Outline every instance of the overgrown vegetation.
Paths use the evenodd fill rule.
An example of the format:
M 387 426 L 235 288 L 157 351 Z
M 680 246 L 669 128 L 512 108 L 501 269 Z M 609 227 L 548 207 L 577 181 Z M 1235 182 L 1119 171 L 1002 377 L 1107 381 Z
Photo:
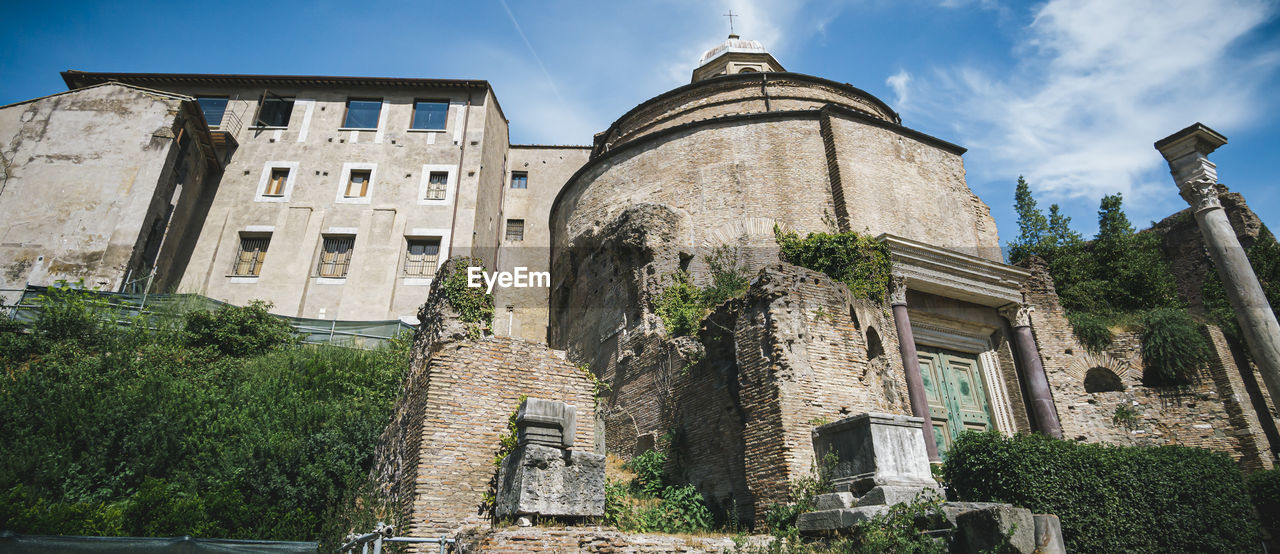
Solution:
M 939 521 L 941 498 L 926 499 L 918 497 L 914 502 L 892 505 L 887 512 L 858 523 L 838 536 L 803 540 L 794 531 L 787 533 L 774 532 L 777 539 L 766 547 L 751 549 L 739 549 L 737 552 L 767 554 L 939 554 L 948 552 L 949 532 L 930 532 L 927 528 L 930 522 Z
M 738 248 L 728 245 L 722 245 L 713 249 L 704 259 L 708 266 L 710 282 L 705 288 L 698 287 L 693 281 L 692 275 L 687 270 L 679 270 L 669 276 L 671 284 L 658 295 L 654 302 L 655 313 L 661 318 L 670 336 L 690 336 L 697 333 L 703 319 L 718 305 L 730 299 L 742 296 L 746 291 L 750 282 L 749 272 Z
M 784 261 L 799 266 L 819 271 L 848 286 L 854 297 L 883 302 L 888 289 L 891 273 L 891 263 L 887 246 L 870 236 L 854 232 L 827 233 L 823 232 L 811 233 L 804 237 L 793 231 L 785 232 L 775 226 L 774 232 Z
M 493 296 L 483 287 L 468 287 L 468 267 L 485 268 L 483 260 L 471 257 L 460 257 L 452 260 L 454 271 L 449 272 L 441 284 L 441 289 L 445 298 L 459 314 L 459 318 L 466 326 L 473 339 L 492 333 L 494 310 Z
M 813 499 L 818 495 L 834 491 L 832 479 L 838 460 L 834 452 L 828 452 L 824 458 L 814 461 L 811 467 L 811 473 L 796 480 L 791 483 L 790 502 L 770 505 L 764 516 L 764 526 L 776 536 L 793 540 L 798 539 L 797 518 L 802 513 L 814 510 Z
M 606 483 L 605 522 L 623 531 L 644 532 L 680 533 L 706 532 L 714 527 L 714 519 L 705 499 L 694 485 L 680 482 L 666 472 L 667 456 L 665 448 L 669 445 L 669 439 L 663 439 L 659 447 L 634 457 L 623 467 L 635 473 L 635 477 L 628 482 L 611 480 Z
M 1010 438 L 994 432 L 963 434 L 949 451 L 943 471 L 953 490 L 965 501 L 997 501 L 1030 508 L 1034 512 L 1059 515 L 1068 551 L 1075 552 L 1255 552 L 1259 537 L 1241 473 L 1225 453 L 1179 446 L 1125 447 L 1054 440 L 1038 435 L 1020 435 Z
M 1268 530 L 1274 541 L 1280 542 L 1280 468 L 1262 471 L 1256 471 L 1245 480 L 1251 502 L 1260 518 L 1261 525 Z
M 375 518 L 389 520 L 367 486 L 374 446 L 389 416 L 401 380 L 407 368 L 408 336 L 403 336 L 378 351 L 363 351 L 330 346 L 297 346 L 293 334 L 268 315 L 264 304 L 188 313 L 184 318 L 134 319 L 131 325 L 117 325 L 106 302 L 65 287 L 53 289 L 40 301 L 44 308 L 28 334 L 10 322 L 0 327 L 4 376 L 0 384 L 0 528 L 33 534 L 218 537 L 291 540 L 336 540 L 357 526 L 369 526 Z
M 1144 380 L 1150 384 L 1161 385 L 1184 385 L 1193 381 L 1197 370 L 1209 361 L 1210 353 L 1207 342 L 1200 332 L 1198 326 L 1184 309 L 1164 308 L 1148 311 L 1142 316 L 1141 325 L 1142 356 L 1145 369 Z
M 1019 236 L 1008 246 L 1011 263 L 1022 263 L 1036 255 L 1046 262 L 1060 300 L 1077 337 L 1087 350 L 1101 352 L 1111 345 L 1113 328 L 1126 327 L 1141 330 L 1144 341 L 1144 380 L 1153 385 L 1180 385 L 1188 383 L 1195 370 L 1207 360 L 1208 342 L 1195 328 L 1195 323 L 1186 317 L 1186 305 L 1179 297 L 1172 272 L 1160 249 L 1161 236 L 1153 232 L 1136 232 L 1123 211 L 1121 194 L 1103 196 L 1098 213 L 1099 230 L 1092 241 L 1086 241 L 1070 228 L 1070 218 L 1062 214 L 1058 205 L 1051 205 L 1047 217 L 1040 211 L 1026 181 L 1020 176 L 1015 193 L 1015 210 L 1018 214 Z M 1170 336 L 1182 341 L 1178 346 L 1167 341 Z M 1174 351 L 1191 356 L 1172 355 Z
M 1068 320 L 1076 337 L 1087 350 L 1094 353 L 1102 353 L 1112 345 L 1114 337 L 1106 319 L 1095 314 L 1078 313 L 1068 313 Z

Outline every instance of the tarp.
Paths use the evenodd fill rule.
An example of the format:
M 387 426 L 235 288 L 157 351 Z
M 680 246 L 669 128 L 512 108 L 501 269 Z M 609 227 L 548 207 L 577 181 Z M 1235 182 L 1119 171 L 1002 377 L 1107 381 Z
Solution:
M 180 553 L 270 553 L 276 554 L 297 553 L 316 554 L 319 546 L 317 542 L 299 542 L 223 539 L 200 539 L 187 536 L 163 538 L 21 535 L 9 531 L 0 532 L 0 552 L 29 553 L 33 554 L 131 552 Z
M 372 349 L 403 331 L 414 330 L 413 326 L 398 320 L 347 321 L 302 318 L 271 314 L 289 323 L 303 338 L 304 342 L 314 344 L 331 344 L 359 348 Z M 128 324 L 141 314 L 155 319 L 176 318 L 189 311 L 198 310 L 213 310 L 227 303 L 196 294 L 132 294 L 81 290 L 104 300 L 120 324 Z M 36 320 L 41 309 L 39 297 L 47 292 L 48 287 L 29 286 L 23 291 L 20 301 L 12 307 L 10 318 L 28 324 Z

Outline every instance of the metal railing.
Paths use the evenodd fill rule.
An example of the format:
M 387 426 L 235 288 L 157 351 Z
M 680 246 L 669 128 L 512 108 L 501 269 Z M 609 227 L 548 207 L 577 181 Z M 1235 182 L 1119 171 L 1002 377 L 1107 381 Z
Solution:
M 225 132 L 234 137 L 238 136 L 243 126 L 243 122 L 239 115 L 230 109 L 225 110 L 222 120 L 215 130 Z
M 346 543 L 338 551 L 347 554 L 354 554 L 357 546 L 361 548 L 360 554 L 381 554 L 383 545 L 387 543 L 404 543 L 439 544 L 439 554 L 446 554 L 448 546 L 454 544 L 457 540 L 444 536 L 428 538 L 424 537 L 395 537 L 391 526 L 380 523 L 375 531 L 361 535 L 348 535 Z M 369 551 L 372 545 L 372 552 Z

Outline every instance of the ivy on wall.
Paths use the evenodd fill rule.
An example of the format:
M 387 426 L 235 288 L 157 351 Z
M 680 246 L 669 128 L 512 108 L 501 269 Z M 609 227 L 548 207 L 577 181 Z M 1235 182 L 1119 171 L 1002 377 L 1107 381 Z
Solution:
M 854 297 L 883 302 L 888 291 L 891 273 L 891 262 L 887 246 L 869 235 L 852 232 L 829 233 L 823 232 L 811 233 L 804 237 L 793 231 L 783 231 L 775 226 L 775 236 L 780 247 L 783 260 L 789 263 L 824 273 L 847 286 Z

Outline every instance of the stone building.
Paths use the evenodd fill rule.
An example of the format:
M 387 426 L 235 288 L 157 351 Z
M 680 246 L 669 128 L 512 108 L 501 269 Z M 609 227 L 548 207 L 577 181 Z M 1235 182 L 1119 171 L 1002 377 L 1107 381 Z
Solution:
M 0 193 L 4 240 L 0 260 L 7 288 L 81 274 L 93 286 L 116 290 L 154 270 L 154 288 L 201 293 L 237 304 L 263 298 L 287 315 L 349 319 L 405 318 L 421 322 L 409 379 L 379 449 L 376 477 L 414 533 L 439 533 L 480 522 L 499 433 L 523 393 L 577 404 L 581 420 L 574 445 L 628 458 L 661 443 L 670 449 L 672 468 L 710 499 L 718 516 L 753 522 L 813 468 L 812 428 L 863 411 L 915 415 L 929 422 L 924 442 L 936 461 L 962 431 L 1039 432 L 1064 439 L 1129 444 L 1190 444 L 1229 452 L 1246 469 L 1272 467 L 1279 442 L 1276 408 L 1247 356 L 1210 325 L 1213 358 L 1196 385 L 1175 391 L 1143 386 L 1135 336 L 1122 335 L 1109 352 L 1088 353 L 1074 337 L 1045 268 L 1006 265 L 990 208 L 966 186 L 962 147 L 906 127 L 892 107 L 857 87 L 788 71 L 757 42 L 732 36 L 698 60 L 691 83 L 655 96 L 625 113 L 585 146 L 511 145 L 497 96 L 486 81 L 284 76 L 64 73 L 70 92 L 0 108 L 7 185 Z M 859 297 L 824 274 L 780 262 L 774 231 L 855 231 L 877 237 L 891 253 L 894 277 L 887 305 Z M 495 288 L 494 336 L 482 338 L 460 331 L 439 291 L 438 271 L 461 271 L 445 258 L 476 255 L 489 269 L 550 271 L 550 287 Z M 729 250 L 753 275 L 746 294 L 717 306 L 692 337 L 673 337 L 656 312 L 655 301 L 680 270 L 707 284 L 710 257 Z M 1182 240 L 1171 252 L 1184 293 L 1194 294 L 1208 269 L 1203 248 Z M 105 197 L 76 205 L 51 192 L 61 180 Z M 1223 191 L 1243 243 L 1250 231 L 1248 208 Z M 113 124 L 133 138 L 120 147 L 102 130 Z M 56 205 L 55 217 L 29 217 L 29 205 Z M 123 194 L 136 194 L 124 206 L 107 202 Z M 1188 234 L 1172 222 L 1161 230 Z

